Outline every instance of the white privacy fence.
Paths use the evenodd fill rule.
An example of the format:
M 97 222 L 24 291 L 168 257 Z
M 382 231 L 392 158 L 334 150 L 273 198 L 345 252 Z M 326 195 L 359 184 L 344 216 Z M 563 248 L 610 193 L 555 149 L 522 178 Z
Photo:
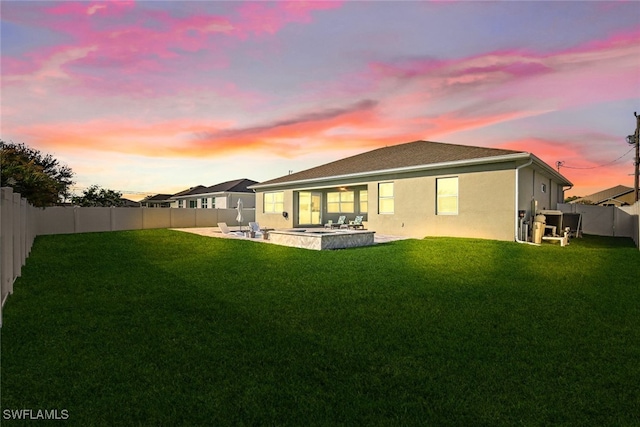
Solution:
M 0 283 L 1 294 L 0 309 L 0 327 L 2 323 L 2 308 L 9 294 L 13 293 L 13 284 L 16 278 L 21 275 L 21 268 L 25 263 L 35 237 L 35 229 L 33 221 L 34 208 L 19 194 L 13 192 L 11 188 L 0 188 Z
M 636 245 L 640 247 L 640 204 L 638 202 L 631 206 L 618 207 L 610 206 L 598 206 L 578 204 L 559 204 L 557 208 L 563 212 L 579 213 L 582 214 L 582 229 L 585 234 L 620 237 L 631 237 L 634 241 Z
M 1 283 L 0 326 L 2 325 L 2 308 L 7 298 L 13 291 L 13 283 L 21 274 L 21 269 L 26 260 L 36 236 L 41 235 L 61 234 L 169 228 L 215 227 L 219 221 L 232 226 L 238 224 L 236 220 L 237 213 L 235 209 L 150 208 L 62 207 L 35 208 L 11 188 L 1 188 L 0 201 L 0 279 Z M 243 209 L 243 225 L 255 220 L 255 209 Z

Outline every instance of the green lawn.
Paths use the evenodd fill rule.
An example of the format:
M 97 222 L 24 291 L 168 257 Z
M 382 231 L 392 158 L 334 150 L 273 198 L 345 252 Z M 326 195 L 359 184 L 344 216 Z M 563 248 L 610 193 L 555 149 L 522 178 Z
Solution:
M 563 248 L 548 243 L 540 247 L 506 242 L 444 238 L 400 241 L 372 247 L 320 252 L 227 239 L 216 239 L 167 230 L 40 236 L 5 307 L 2 331 L 1 409 L 68 410 L 68 423 L 79 426 L 341 425 L 347 426 L 456 425 L 532 425 L 621 426 L 640 425 L 640 253 L 629 240 L 586 236 Z

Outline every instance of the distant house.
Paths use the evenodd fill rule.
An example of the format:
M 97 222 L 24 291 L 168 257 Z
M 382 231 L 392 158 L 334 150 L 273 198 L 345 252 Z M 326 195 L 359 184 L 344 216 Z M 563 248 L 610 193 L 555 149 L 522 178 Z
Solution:
M 316 226 L 346 215 L 350 221 L 357 215 L 364 216 L 366 227 L 379 233 L 417 237 L 434 236 L 473 237 L 512 241 L 519 236 L 520 211 L 530 220 L 534 209 L 556 209 L 558 203 L 564 201 L 564 188 L 573 184 L 533 154 L 527 152 L 420 141 L 381 148 L 251 186 L 256 192 L 256 219 L 262 227 L 281 228 Z
M 209 209 L 213 208 L 224 209 L 235 208 L 239 199 L 242 199 L 244 208 L 255 208 L 255 195 L 253 191 L 247 187 L 258 183 L 249 179 L 239 179 L 237 180 L 229 181 L 207 187 L 200 185 L 173 195 L 170 199 L 172 207 L 183 208 L 188 208 Z
M 140 203 L 142 207 L 157 208 L 169 208 L 171 205 L 171 199 L 172 195 L 168 194 L 157 194 L 152 196 L 148 196 L 141 200 Z
M 573 201 L 568 202 L 574 204 L 579 203 L 603 206 L 616 206 L 618 207 L 628 205 L 633 205 L 635 202 L 635 196 L 633 188 L 622 185 L 617 185 L 617 186 L 603 190 L 599 192 L 573 200 Z
M 139 207 L 141 206 L 140 202 L 133 201 L 129 199 L 123 198 L 120 199 L 123 203 L 122 207 Z

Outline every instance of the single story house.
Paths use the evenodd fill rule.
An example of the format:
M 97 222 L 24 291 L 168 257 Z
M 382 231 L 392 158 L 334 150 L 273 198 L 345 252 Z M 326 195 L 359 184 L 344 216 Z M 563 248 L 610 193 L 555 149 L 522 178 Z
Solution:
M 184 208 L 213 209 L 213 208 L 224 209 L 235 208 L 239 199 L 242 199 L 244 208 L 255 208 L 255 196 L 253 190 L 247 188 L 257 183 L 257 181 L 244 178 L 225 182 L 207 187 L 200 185 L 181 192 L 174 195 L 170 198 L 172 202 L 171 207 Z
M 617 186 L 603 190 L 599 192 L 573 200 L 569 202 L 573 204 L 578 203 L 602 206 L 615 206 L 617 207 L 635 204 L 635 196 L 633 188 L 622 185 L 617 185 Z
M 171 205 L 171 199 L 172 195 L 168 194 L 157 194 L 152 196 L 148 196 L 141 200 L 140 203 L 141 207 L 158 208 L 169 208 Z
M 427 236 L 471 237 L 504 240 L 519 240 L 521 216 L 530 222 L 535 210 L 554 209 L 564 200 L 564 187 L 571 187 L 572 183 L 533 154 L 527 152 L 422 141 L 384 147 L 250 186 L 256 193 L 256 220 L 262 227 L 285 228 L 318 226 L 345 215 L 348 220 L 354 220 L 356 215 L 364 216 L 366 228 L 381 233 L 421 238 Z

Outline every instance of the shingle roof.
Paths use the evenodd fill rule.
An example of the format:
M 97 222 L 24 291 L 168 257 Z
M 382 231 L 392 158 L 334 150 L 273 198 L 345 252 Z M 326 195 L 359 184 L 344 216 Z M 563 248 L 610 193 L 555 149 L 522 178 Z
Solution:
M 173 195 L 172 197 L 176 197 L 189 195 L 194 194 L 198 194 L 202 192 L 201 190 L 205 189 L 207 188 L 202 185 L 197 185 L 199 186 L 189 188 L 189 189 L 184 190 Z
M 155 195 L 146 197 L 141 201 L 143 202 L 156 201 L 165 201 L 171 197 L 173 195 L 167 194 L 157 194 Z
M 254 192 L 246 187 L 259 183 L 249 179 L 239 179 L 214 185 L 207 188 L 206 187 L 207 193 L 222 192 L 247 192 L 252 193 Z
M 260 183 L 260 186 L 265 185 L 354 174 L 387 170 L 406 167 L 426 165 L 518 154 L 524 152 L 509 150 L 479 147 L 424 141 L 416 141 L 407 143 L 380 148 L 302 171 Z
M 253 180 L 246 179 L 239 179 L 221 183 L 207 187 L 199 185 L 175 194 L 171 197 L 182 197 L 194 195 L 215 193 L 222 192 L 241 192 L 252 193 L 254 192 L 246 187 L 259 183 Z
M 597 204 L 622 196 L 635 190 L 633 188 L 622 185 L 617 185 L 617 186 L 607 189 L 601 191 L 572 201 L 571 203 L 577 203 L 583 201 L 589 201 L 595 204 Z

